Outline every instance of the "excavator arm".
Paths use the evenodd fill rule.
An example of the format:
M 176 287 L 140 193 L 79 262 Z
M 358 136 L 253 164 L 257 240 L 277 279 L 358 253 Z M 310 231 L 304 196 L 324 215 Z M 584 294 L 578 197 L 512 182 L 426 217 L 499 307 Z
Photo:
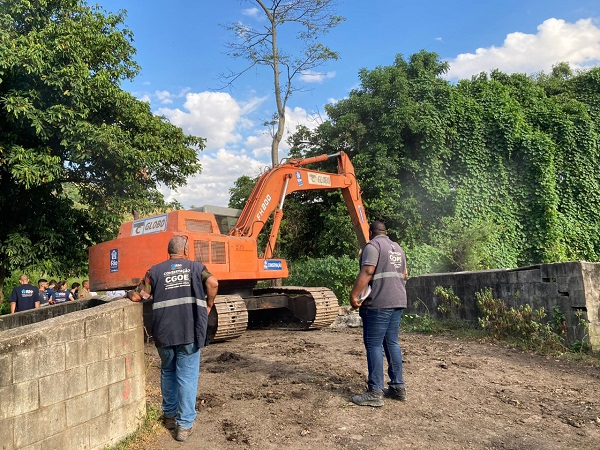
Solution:
M 341 151 L 335 154 L 329 155 L 325 154 L 303 159 L 291 159 L 287 162 L 274 167 L 262 175 L 255 186 L 235 226 L 231 231 L 230 235 L 256 238 L 263 229 L 268 218 L 274 213 L 273 225 L 269 237 L 269 242 L 265 251 L 265 258 L 270 258 L 274 249 L 283 215 L 283 207 L 286 195 L 290 193 L 299 191 L 340 189 L 349 212 L 351 220 L 361 248 L 368 242 L 368 225 L 359 186 L 355 176 L 354 168 L 349 158 L 345 152 Z M 328 160 L 337 157 L 338 172 L 334 173 L 312 170 L 304 167 L 311 164 Z

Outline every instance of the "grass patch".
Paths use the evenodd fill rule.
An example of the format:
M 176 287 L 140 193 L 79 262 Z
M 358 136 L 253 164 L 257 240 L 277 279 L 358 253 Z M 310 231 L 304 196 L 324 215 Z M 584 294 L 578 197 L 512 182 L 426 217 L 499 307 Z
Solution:
M 600 367 L 600 352 L 593 352 L 586 339 L 589 335 L 589 323 L 581 312 L 577 312 L 579 333 L 584 338 L 569 346 L 565 345 L 566 329 L 565 317 L 556 306 L 549 321 L 543 308 L 535 309 L 528 305 L 521 305 L 516 308 L 510 307 L 500 300 L 493 297 L 489 288 L 476 293 L 477 306 L 480 314 L 478 324 L 455 319 L 458 315 L 457 310 L 461 303 L 450 289 L 435 289 L 439 305 L 436 311 L 446 317 L 440 319 L 432 317 L 426 304 L 422 300 L 417 300 L 424 308 L 425 312 L 421 314 L 405 313 L 402 320 L 402 330 L 407 333 L 446 334 L 453 337 L 494 343 L 508 347 L 547 356 L 555 357 L 565 361 L 596 367 Z
M 162 429 L 162 425 L 160 422 L 160 418 L 162 413 L 160 409 L 152 405 L 147 405 L 146 410 L 146 415 L 137 430 L 115 446 L 111 447 L 106 447 L 105 450 L 140 450 L 147 447 L 146 443 L 150 440 L 154 440 L 154 438 Z
M 427 313 L 422 315 L 417 314 L 405 313 L 402 318 L 401 324 L 403 332 L 411 333 L 434 334 L 451 334 L 452 336 L 470 339 L 480 339 L 485 336 L 485 332 L 471 322 L 461 320 L 449 319 L 439 319 L 430 317 Z

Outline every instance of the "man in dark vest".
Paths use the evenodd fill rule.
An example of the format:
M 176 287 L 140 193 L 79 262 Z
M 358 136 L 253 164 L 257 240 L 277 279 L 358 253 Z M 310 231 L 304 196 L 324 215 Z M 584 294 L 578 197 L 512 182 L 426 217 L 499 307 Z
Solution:
M 366 393 L 351 397 L 354 404 L 367 406 L 383 406 L 384 395 L 402 401 L 406 400 L 406 393 L 402 370 L 402 354 L 398 339 L 400 321 L 403 311 L 407 306 L 405 284 L 408 277 L 405 252 L 399 245 L 388 238 L 385 225 L 380 221 L 374 221 L 370 227 L 370 240 L 363 250 L 361 257 L 361 268 L 350 294 L 350 303 L 353 308 L 360 308 L 359 313 L 363 323 L 363 339 L 366 351 L 368 368 L 368 388 Z M 389 388 L 384 389 L 383 352 L 385 353 L 388 364 Z
M 127 294 L 132 301 L 140 301 L 152 298 L 153 326 L 153 336 L 161 361 L 161 382 L 163 421 L 166 428 L 177 431 L 175 436 L 178 441 L 186 441 L 193 431 L 193 424 L 196 417 L 195 407 L 199 374 L 201 348 L 206 344 L 207 320 L 218 290 L 218 281 L 201 262 L 187 260 L 188 250 L 187 238 L 183 236 L 176 236 L 170 239 L 168 246 L 169 259 L 150 268 L 139 286 Z

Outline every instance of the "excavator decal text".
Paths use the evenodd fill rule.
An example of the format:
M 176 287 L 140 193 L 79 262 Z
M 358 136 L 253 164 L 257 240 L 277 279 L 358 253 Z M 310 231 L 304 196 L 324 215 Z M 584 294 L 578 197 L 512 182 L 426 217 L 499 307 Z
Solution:
M 308 183 L 313 185 L 326 186 L 331 186 L 331 177 L 328 175 L 310 172 L 307 174 L 308 178 Z
M 260 206 L 257 216 L 256 216 L 258 221 L 260 221 L 263 215 L 266 211 L 268 206 L 273 198 L 268 193 Z
M 167 215 L 158 216 L 133 222 L 131 235 L 135 236 L 159 232 L 166 231 L 167 221 Z
M 282 261 L 280 260 L 265 260 L 263 264 L 263 269 L 266 270 L 282 270 L 283 268 Z

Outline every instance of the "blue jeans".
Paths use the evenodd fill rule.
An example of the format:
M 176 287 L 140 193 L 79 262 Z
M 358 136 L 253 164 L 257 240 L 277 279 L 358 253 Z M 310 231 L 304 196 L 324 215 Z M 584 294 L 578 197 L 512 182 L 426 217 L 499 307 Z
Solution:
M 390 379 L 389 386 L 394 387 L 404 387 L 401 349 L 398 340 L 400 321 L 404 309 L 396 308 L 392 309 L 360 309 L 359 313 L 363 323 L 363 339 L 367 355 L 368 373 L 368 390 L 382 391 L 384 387 L 383 356 L 384 351 L 388 364 L 388 374 Z
M 200 367 L 200 359 L 201 351 L 195 343 L 163 347 L 157 347 L 158 352 L 161 359 L 161 390 L 163 399 L 162 404 L 163 414 L 167 417 L 175 417 L 179 428 L 184 429 L 191 428 L 196 417 L 195 407 Z

